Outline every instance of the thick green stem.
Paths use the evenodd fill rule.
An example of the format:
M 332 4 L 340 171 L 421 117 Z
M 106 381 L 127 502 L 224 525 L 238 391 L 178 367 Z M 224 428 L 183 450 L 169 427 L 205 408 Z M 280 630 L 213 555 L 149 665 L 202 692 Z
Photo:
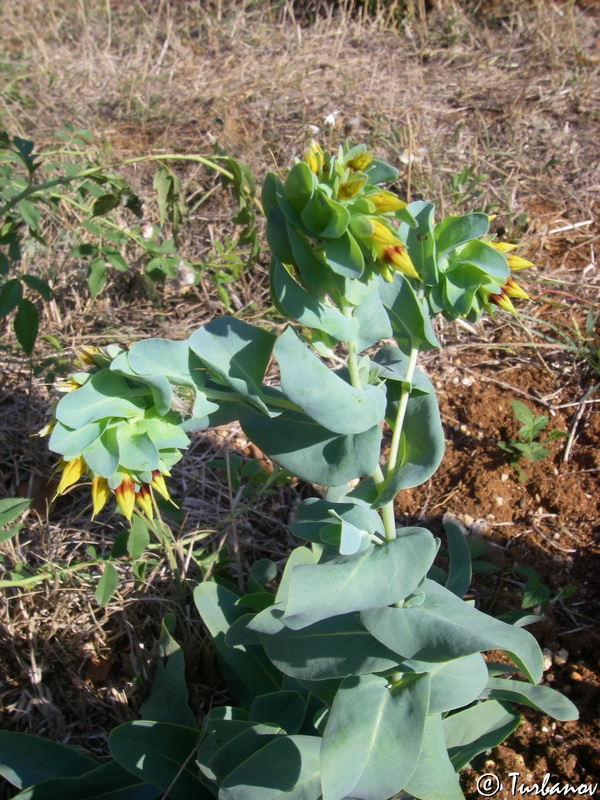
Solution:
M 397 463 L 401 434 L 409 398 L 410 394 L 410 389 L 403 387 L 401 394 L 395 421 L 387 467 L 387 473 L 389 476 L 395 468 Z M 406 384 L 410 384 L 413 378 L 418 356 L 418 349 L 412 348 L 410 354 L 405 377 Z
M 401 434 L 411 389 L 404 387 L 401 393 L 393 431 L 386 471 L 386 476 L 390 477 L 397 464 Z M 381 508 L 386 538 L 389 541 L 396 538 L 393 499 Z M 406 383 L 410 384 L 413 378 L 418 356 L 418 349 L 412 348 L 410 354 L 405 379 Z M 378 473 L 373 479 L 379 492 L 384 488 L 386 480 L 379 466 Z

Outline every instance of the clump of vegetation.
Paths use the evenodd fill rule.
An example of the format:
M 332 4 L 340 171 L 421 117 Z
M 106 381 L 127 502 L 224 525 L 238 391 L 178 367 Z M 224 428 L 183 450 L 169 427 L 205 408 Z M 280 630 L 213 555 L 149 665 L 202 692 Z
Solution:
M 510 464 L 517 472 L 521 481 L 527 480 L 527 476 L 521 470 L 519 465 L 522 458 L 533 463 L 543 460 L 552 453 L 546 445 L 567 436 L 565 432 L 554 429 L 545 432 L 544 438 L 540 438 L 550 422 L 547 415 L 541 415 L 535 416 L 529 407 L 513 398 L 512 406 L 515 417 L 521 424 L 518 433 L 518 438 L 510 441 L 497 441 L 497 447 L 509 455 Z

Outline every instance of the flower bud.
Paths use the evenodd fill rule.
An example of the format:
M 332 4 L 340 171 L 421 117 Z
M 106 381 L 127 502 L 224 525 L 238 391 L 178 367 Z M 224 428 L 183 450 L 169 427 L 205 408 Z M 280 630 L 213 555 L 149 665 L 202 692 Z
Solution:
M 348 180 L 341 183 L 338 189 L 337 198 L 339 200 L 348 200 L 357 196 L 367 181 L 367 176 L 357 173 L 350 176 Z
M 92 497 L 93 513 L 93 517 L 97 515 L 104 506 L 110 495 L 110 490 L 106 479 L 99 475 L 97 475 L 93 478 L 91 491 Z
M 406 207 L 407 204 L 398 197 L 394 193 L 386 191 L 380 191 L 366 196 L 366 199 L 373 203 L 377 212 L 383 213 L 396 211 Z
M 514 281 L 509 277 L 506 282 L 502 287 L 503 293 L 509 297 L 513 297 L 527 300 L 530 299 L 528 294 Z
M 118 485 L 114 492 L 117 504 L 126 518 L 130 521 L 132 516 L 136 497 L 135 496 L 135 486 L 133 480 L 130 478 L 124 478 L 119 486 Z
M 153 519 L 153 513 L 152 496 L 147 484 L 142 484 L 139 490 L 135 495 L 135 500 L 144 513 L 149 519 Z
M 78 457 L 63 463 L 63 467 L 61 479 L 58 486 L 55 497 L 61 494 L 69 487 L 76 483 L 87 468 L 84 460 L 80 455 Z
M 349 168 L 352 171 L 364 171 L 370 164 L 373 158 L 373 152 L 361 151 L 354 156 L 353 158 L 346 162 L 345 166 Z

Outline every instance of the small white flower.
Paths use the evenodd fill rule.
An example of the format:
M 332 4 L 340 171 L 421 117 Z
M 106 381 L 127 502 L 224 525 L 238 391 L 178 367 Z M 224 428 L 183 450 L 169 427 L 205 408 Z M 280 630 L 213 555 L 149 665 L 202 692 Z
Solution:
M 324 124 L 331 127 L 335 126 L 336 122 L 336 118 L 340 112 L 338 111 L 333 111 L 333 112 L 327 115 L 324 119 Z
M 308 133 L 313 137 L 317 135 L 320 131 L 321 130 L 319 126 L 312 124 L 308 124 L 307 127 Z

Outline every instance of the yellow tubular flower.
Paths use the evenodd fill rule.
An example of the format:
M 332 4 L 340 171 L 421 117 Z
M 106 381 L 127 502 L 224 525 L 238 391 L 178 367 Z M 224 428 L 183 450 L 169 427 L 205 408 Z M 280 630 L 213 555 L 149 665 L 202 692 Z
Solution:
M 68 377 L 57 380 L 54 385 L 56 390 L 64 393 L 68 393 L 77 389 L 80 388 L 80 384 L 72 377 Z
M 518 298 L 527 300 L 530 299 L 528 294 L 514 281 L 509 277 L 506 282 L 502 287 L 503 293 L 509 297 Z
M 115 490 L 115 498 L 118 505 L 127 520 L 131 520 L 132 515 L 136 498 L 134 484 L 133 480 L 129 479 L 124 479 L 121 483 Z
M 383 213 L 396 211 L 406 207 L 407 204 L 398 197 L 394 193 L 386 191 L 381 191 L 366 196 L 366 199 L 373 203 L 377 212 Z
M 135 500 L 144 513 L 149 519 L 153 519 L 153 509 L 151 492 L 146 484 L 142 484 L 139 491 L 135 494 Z
M 506 255 L 507 261 L 511 270 L 517 270 L 529 267 L 534 266 L 533 262 L 512 254 L 508 255 L 513 250 L 517 247 L 517 245 L 504 242 L 489 242 L 490 246 L 502 253 Z
M 86 464 L 82 457 L 80 456 L 65 463 L 63 467 L 61 479 L 58 486 L 55 497 L 56 497 L 62 493 L 68 488 L 77 482 L 86 469 Z
M 150 484 L 151 488 L 159 492 L 163 498 L 167 500 L 172 502 L 165 483 L 163 475 L 157 470 L 152 471 L 152 480 Z
M 367 151 L 363 151 L 355 155 L 350 161 L 346 162 L 345 166 L 349 168 L 353 171 L 364 171 L 370 164 L 373 158 L 373 153 Z
M 348 180 L 341 183 L 338 189 L 337 198 L 339 200 L 348 200 L 357 196 L 367 181 L 367 175 L 353 175 Z
M 383 248 L 383 252 L 378 256 L 384 263 L 393 267 L 396 271 L 400 271 L 408 277 L 418 279 L 419 276 L 405 248 L 399 243 L 396 245 L 389 245 Z
M 105 504 L 110 494 L 110 490 L 107 481 L 104 477 L 98 475 L 93 478 L 92 483 L 91 492 L 92 496 L 93 512 L 92 518 L 98 514 Z
M 400 241 L 387 226 L 374 217 L 368 217 L 373 226 L 373 230 L 369 237 L 374 244 L 377 254 L 378 259 L 395 270 L 401 272 L 408 277 L 419 279 L 419 277 L 405 248 Z M 388 280 L 385 274 L 382 272 L 383 279 Z
M 518 314 L 514 306 L 508 296 L 503 291 L 499 294 L 490 294 L 487 299 L 491 303 L 506 311 L 516 314 Z
M 98 348 L 93 346 L 81 346 L 78 351 L 78 357 L 80 362 L 84 365 L 95 365 L 94 355 L 100 352 Z
M 318 174 L 322 168 L 324 161 L 324 156 L 323 151 L 319 144 L 314 140 L 312 140 L 308 148 L 303 155 L 303 159 L 308 165 L 310 169 L 314 174 Z

